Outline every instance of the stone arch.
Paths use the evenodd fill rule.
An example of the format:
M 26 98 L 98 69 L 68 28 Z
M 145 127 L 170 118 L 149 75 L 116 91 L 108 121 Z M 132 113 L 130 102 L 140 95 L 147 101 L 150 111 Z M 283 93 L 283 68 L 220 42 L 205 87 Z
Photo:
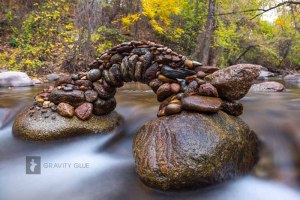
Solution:
M 157 96 L 157 100 L 161 103 L 158 113 L 158 117 L 180 113 L 183 110 L 185 110 L 208 113 L 214 113 L 221 109 L 232 115 L 240 115 L 242 108 L 241 104 L 233 102 L 233 100 L 239 99 L 245 95 L 250 87 L 251 83 L 242 89 L 243 95 L 235 94 L 231 98 L 223 92 L 224 86 L 218 89 L 218 82 L 211 84 L 214 78 L 209 75 L 219 70 L 217 67 L 205 66 L 198 62 L 187 59 L 186 57 L 173 51 L 168 47 L 148 41 L 133 41 L 120 44 L 102 54 L 89 65 L 90 70 L 88 72 L 70 76 L 64 76 L 59 78 L 56 83 L 55 87 L 36 97 L 36 103 L 45 102 L 45 101 L 60 110 L 59 104 L 64 103 L 63 108 L 70 105 L 75 109 L 75 113 L 78 118 L 85 120 L 89 118 L 88 114 L 103 115 L 110 113 L 116 108 L 116 101 L 114 97 L 116 93 L 116 88 L 121 87 L 127 82 L 135 81 L 144 83 L 150 86 Z M 221 92 L 221 97 L 231 101 L 225 104 L 219 97 Z M 69 117 L 72 114 L 57 112 L 63 116 Z M 224 88 L 227 90 L 234 90 L 239 89 L 234 87 Z M 237 107 L 239 111 L 232 112 L 232 110 L 237 110 Z M 256 77 L 252 76 L 251 81 Z

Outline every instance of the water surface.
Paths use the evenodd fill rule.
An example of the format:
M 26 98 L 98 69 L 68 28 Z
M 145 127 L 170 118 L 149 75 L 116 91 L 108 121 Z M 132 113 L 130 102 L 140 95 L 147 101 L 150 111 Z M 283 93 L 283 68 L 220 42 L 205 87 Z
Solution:
M 61 199 L 84 200 L 119 200 L 140 199 L 147 200 L 175 199 L 231 200 L 258 200 L 262 199 L 283 200 L 300 200 L 300 195 L 300 111 L 300 87 L 288 85 L 288 90 L 282 93 L 254 94 L 249 94 L 241 100 L 244 105 L 244 113 L 241 117 L 248 123 L 265 145 L 261 155 L 260 161 L 251 174 L 216 186 L 192 191 L 178 192 L 162 192 L 145 187 L 138 178 L 134 170 L 134 161 L 132 157 L 132 140 L 138 128 L 147 121 L 156 117 L 156 113 L 159 105 L 156 101 L 156 96 L 145 86 L 138 84 L 130 84 L 119 90 L 116 96 L 118 104 L 117 111 L 125 118 L 125 123 L 111 134 L 81 137 L 47 143 L 26 141 L 13 137 L 11 131 L 12 123 L 16 114 L 23 107 L 31 102 L 34 95 L 44 86 L 29 88 L 7 89 L 0 88 L 0 200 L 44 200 Z M 41 156 L 42 170 L 41 175 L 25 175 L 25 156 Z M 60 164 L 61 168 L 50 166 L 55 164 Z

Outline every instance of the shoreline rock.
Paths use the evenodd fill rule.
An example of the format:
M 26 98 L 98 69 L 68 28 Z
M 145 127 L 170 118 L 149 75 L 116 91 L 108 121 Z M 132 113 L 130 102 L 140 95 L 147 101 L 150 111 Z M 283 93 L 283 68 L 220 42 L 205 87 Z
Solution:
M 0 87 L 22 87 L 33 86 L 33 82 L 32 81 L 26 73 L 22 72 L 6 71 L 8 72 L 1 72 L 0 75 Z

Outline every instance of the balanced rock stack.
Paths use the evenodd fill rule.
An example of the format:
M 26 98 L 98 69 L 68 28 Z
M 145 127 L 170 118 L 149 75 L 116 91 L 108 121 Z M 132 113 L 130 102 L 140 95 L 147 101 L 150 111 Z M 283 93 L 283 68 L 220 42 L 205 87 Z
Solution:
M 254 80 L 259 76 L 260 66 L 245 64 L 236 65 L 221 69 L 210 66 L 203 66 L 199 62 L 190 60 L 183 56 L 162 45 L 147 41 L 131 41 L 116 46 L 101 55 L 90 64 L 90 71 L 59 78 L 54 88 L 50 88 L 35 97 L 34 105 L 28 113 L 26 109 L 17 117 L 12 131 L 17 135 L 37 139 L 45 133 L 49 137 L 56 134 L 63 127 L 69 135 L 85 130 L 89 132 L 99 129 L 103 130 L 102 126 L 107 127 L 115 127 L 120 120 L 118 115 L 113 111 L 116 106 L 115 94 L 118 87 L 122 87 L 125 82 L 137 81 L 148 84 L 157 95 L 157 100 L 161 103 L 157 114 L 158 118 L 147 123 L 140 128 L 133 142 L 133 149 L 137 172 L 143 182 L 147 185 L 164 190 L 175 189 L 215 184 L 242 174 L 249 172 L 257 161 L 258 149 L 258 141 L 255 134 L 238 116 L 242 114 L 243 108 L 242 104 L 237 101 L 246 95 Z M 57 118 L 55 122 L 48 122 L 45 118 L 55 121 L 54 112 Z M 58 126 L 59 122 L 63 122 L 63 126 Z M 66 126 L 71 121 L 73 126 Z M 43 111 L 44 119 L 40 118 Z
M 116 101 L 114 97 L 117 87 L 122 87 L 125 82 L 137 81 L 148 84 L 157 95 L 157 100 L 161 103 L 158 113 L 158 117 L 166 116 L 180 113 L 184 110 L 202 113 L 215 113 L 222 110 L 231 115 L 238 115 L 242 114 L 243 106 L 239 103 L 234 101 L 243 97 L 248 91 L 254 79 L 259 75 L 259 68 L 252 65 L 238 65 L 220 70 L 216 67 L 208 66 L 203 66 L 198 62 L 190 60 L 183 56 L 162 45 L 151 42 L 141 41 L 134 41 L 123 43 L 114 47 L 102 55 L 90 64 L 90 72 L 60 77 L 56 83 L 56 87 L 49 92 L 40 94 L 36 98 L 37 103 L 43 103 L 43 106 L 54 108 L 62 117 L 72 117 L 75 115 L 82 120 L 88 120 L 92 113 L 96 115 L 104 115 L 113 111 L 116 106 Z

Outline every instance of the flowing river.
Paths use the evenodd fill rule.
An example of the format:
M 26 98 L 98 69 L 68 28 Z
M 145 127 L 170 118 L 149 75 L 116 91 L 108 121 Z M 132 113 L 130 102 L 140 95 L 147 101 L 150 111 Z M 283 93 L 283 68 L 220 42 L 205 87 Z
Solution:
M 300 87 L 286 83 L 287 91 L 280 93 L 249 93 L 242 101 L 244 108 L 244 113 L 241 117 L 256 132 L 263 144 L 260 161 L 249 175 L 211 187 L 191 191 L 171 192 L 163 192 L 151 189 L 143 185 L 138 178 L 134 170 L 134 161 L 132 155 L 132 140 L 137 130 L 144 123 L 156 117 L 158 106 L 155 94 L 142 84 L 129 84 L 118 90 L 116 97 L 118 105 L 116 110 L 124 117 L 124 124 L 111 134 L 88 136 L 44 143 L 40 142 L 25 141 L 13 136 L 11 130 L 14 117 L 26 104 L 30 104 L 33 98 L 44 86 L 29 88 L 0 89 L 0 200 L 46 200 L 61 199 L 84 200 L 129 200 L 133 199 L 154 200 L 168 199 L 177 200 L 192 199 L 215 200 L 300 200 Z M 25 156 L 41 156 L 41 174 L 37 175 L 26 174 L 25 167 Z

